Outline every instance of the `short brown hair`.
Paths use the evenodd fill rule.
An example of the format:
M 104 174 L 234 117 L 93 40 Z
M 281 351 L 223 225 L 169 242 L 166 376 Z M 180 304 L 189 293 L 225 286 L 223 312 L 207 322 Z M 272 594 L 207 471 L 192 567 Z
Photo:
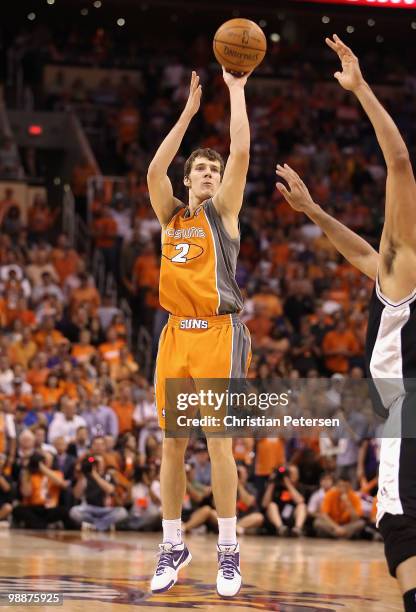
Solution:
M 220 164 L 220 172 L 221 178 L 223 177 L 225 165 L 222 157 L 219 153 L 214 150 L 210 148 L 199 148 L 191 153 L 191 154 L 185 163 L 184 170 L 184 177 L 188 177 L 191 171 L 193 163 L 197 157 L 207 158 L 210 161 L 218 161 Z

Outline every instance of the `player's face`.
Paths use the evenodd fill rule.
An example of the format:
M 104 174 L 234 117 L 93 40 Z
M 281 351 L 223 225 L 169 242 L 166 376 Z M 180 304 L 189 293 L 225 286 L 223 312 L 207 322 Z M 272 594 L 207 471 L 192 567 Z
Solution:
M 221 169 L 220 162 L 215 160 L 212 161 L 206 158 L 198 157 L 193 162 L 190 174 L 187 178 L 189 182 L 184 182 L 198 199 L 203 200 L 213 197 L 217 191 L 221 182 Z

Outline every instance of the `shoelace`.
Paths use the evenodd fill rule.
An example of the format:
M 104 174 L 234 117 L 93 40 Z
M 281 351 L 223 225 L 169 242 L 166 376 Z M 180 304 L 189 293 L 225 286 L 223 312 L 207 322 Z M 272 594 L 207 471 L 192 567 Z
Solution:
M 236 570 L 235 553 L 231 552 L 221 552 L 219 559 L 220 570 L 222 570 L 223 576 L 226 579 L 233 579 L 235 570 Z
M 159 557 L 159 559 L 156 571 L 156 575 L 160 575 L 164 572 L 165 568 L 171 564 L 172 554 L 173 554 L 171 550 L 167 550 L 162 547 L 160 547 L 160 551 L 157 556 Z

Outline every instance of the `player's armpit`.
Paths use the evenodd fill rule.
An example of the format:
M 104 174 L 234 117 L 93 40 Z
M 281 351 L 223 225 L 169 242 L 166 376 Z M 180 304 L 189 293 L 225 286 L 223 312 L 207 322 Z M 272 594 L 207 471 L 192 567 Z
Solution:
M 173 191 L 170 179 L 166 174 L 161 174 L 150 166 L 147 175 L 147 181 L 150 199 L 152 207 L 161 225 L 167 224 L 170 220 L 174 210 L 181 202 L 173 196 Z
M 405 244 L 411 248 L 416 252 L 416 183 L 411 163 L 407 152 L 397 156 L 397 158 L 388 168 L 386 187 L 386 201 L 385 222 L 383 230 L 383 234 L 391 236 L 394 242 Z
M 368 254 L 350 258 L 350 263 L 364 274 L 373 280 L 375 280 L 377 275 L 378 265 L 379 267 L 380 255 L 370 246 L 371 250 Z

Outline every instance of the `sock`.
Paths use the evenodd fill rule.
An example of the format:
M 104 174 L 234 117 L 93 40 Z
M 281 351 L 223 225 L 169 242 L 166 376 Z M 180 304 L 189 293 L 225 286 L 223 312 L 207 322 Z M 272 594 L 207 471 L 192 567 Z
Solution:
M 403 595 L 404 605 L 405 612 L 415 612 L 416 610 L 416 588 L 415 588 L 408 591 Z
M 174 545 L 182 543 L 181 524 L 181 518 L 173 520 L 168 520 L 162 519 L 163 533 L 163 542 L 169 542 Z
M 236 529 L 236 524 L 237 520 L 236 516 L 229 518 L 218 518 L 219 535 L 218 540 L 219 545 L 233 545 L 237 544 Z

